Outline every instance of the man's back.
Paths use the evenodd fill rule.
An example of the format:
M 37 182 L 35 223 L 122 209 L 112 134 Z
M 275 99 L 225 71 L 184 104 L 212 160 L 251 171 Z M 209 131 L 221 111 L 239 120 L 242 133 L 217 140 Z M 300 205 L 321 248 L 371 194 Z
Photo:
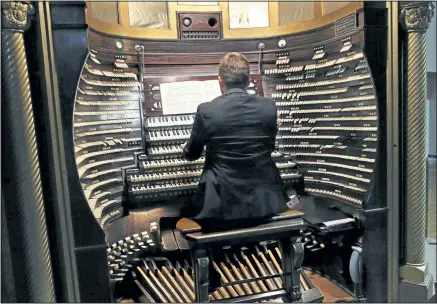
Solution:
M 200 105 L 198 109 L 198 114 L 201 118 L 204 131 L 203 138 L 206 145 L 206 158 L 204 170 L 199 185 L 199 190 L 195 201 L 199 212 L 195 219 L 201 219 L 209 218 L 225 220 L 262 218 L 284 210 L 286 199 L 279 173 L 271 158 L 277 129 L 276 124 L 276 108 L 271 100 L 261 97 L 249 95 L 242 89 L 231 89 L 225 94 L 208 103 Z

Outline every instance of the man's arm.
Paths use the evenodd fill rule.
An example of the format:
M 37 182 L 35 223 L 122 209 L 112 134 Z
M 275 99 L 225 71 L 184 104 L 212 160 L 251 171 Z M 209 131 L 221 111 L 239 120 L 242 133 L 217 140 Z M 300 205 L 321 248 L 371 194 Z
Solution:
M 202 153 L 204 149 L 205 141 L 205 134 L 206 134 L 205 130 L 204 121 L 202 116 L 198 108 L 198 110 L 195 116 L 193 125 L 189 141 L 185 145 L 183 149 L 183 157 L 190 161 L 196 160 L 201 157 Z
M 275 120 L 276 124 L 273 129 L 273 138 L 272 143 L 273 151 L 276 150 L 276 138 L 279 128 L 281 124 L 281 123 L 278 116 L 277 115 L 277 111 L 276 111 L 275 112 Z M 275 105 L 275 111 L 276 109 L 276 107 Z

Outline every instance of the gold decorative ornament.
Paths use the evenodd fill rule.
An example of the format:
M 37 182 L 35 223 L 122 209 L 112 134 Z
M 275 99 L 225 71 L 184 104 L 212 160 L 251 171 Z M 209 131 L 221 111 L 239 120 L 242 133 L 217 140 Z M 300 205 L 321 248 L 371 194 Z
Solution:
M 434 5 L 430 2 L 412 2 L 402 6 L 400 17 L 400 21 L 405 30 L 410 31 L 426 31 L 428 28 L 434 15 Z
M 26 31 L 30 26 L 29 17 L 35 13 L 34 7 L 28 2 L 23 2 L 25 1 L 20 2 L 16 1 L 16 2 L 9 1 L 1 3 L 2 15 L 2 29 L 8 29 L 20 31 Z

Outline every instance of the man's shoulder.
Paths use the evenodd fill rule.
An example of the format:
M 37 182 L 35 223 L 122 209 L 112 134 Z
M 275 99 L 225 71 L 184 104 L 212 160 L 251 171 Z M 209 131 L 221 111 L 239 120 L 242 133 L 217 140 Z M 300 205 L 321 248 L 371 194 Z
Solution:
M 267 97 L 257 95 L 258 98 L 268 103 L 268 104 L 275 105 L 275 102 L 271 99 Z
M 276 107 L 275 102 L 271 99 L 266 97 L 260 96 L 257 95 L 256 97 L 262 105 L 262 106 L 272 110 L 276 111 Z

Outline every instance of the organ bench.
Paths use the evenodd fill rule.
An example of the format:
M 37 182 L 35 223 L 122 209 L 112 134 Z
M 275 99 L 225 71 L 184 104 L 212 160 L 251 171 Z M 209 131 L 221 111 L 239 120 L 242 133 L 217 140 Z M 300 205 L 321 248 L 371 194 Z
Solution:
M 304 223 L 301 217 L 302 213 L 297 211 L 289 210 L 289 211 L 261 222 L 256 225 L 247 225 L 233 229 L 226 228 L 222 225 L 208 230 L 203 229 L 199 223 L 193 220 L 185 218 L 180 219 L 176 226 L 178 231 L 188 240 L 190 247 L 195 285 L 195 298 L 196 302 L 208 302 L 209 298 L 208 288 L 209 286 L 209 275 L 210 263 L 209 252 L 215 249 L 221 249 L 227 246 L 261 242 L 275 240 L 279 240 L 282 263 L 282 274 L 275 275 L 271 269 L 267 270 L 270 274 L 268 275 L 258 266 L 262 276 L 255 279 L 238 280 L 226 285 L 228 286 L 251 282 L 257 280 L 268 279 L 264 281 L 269 285 L 274 283 L 270 280 L 273 278 L 283 277 L 283 288 L 285 291 L 285 297 L 292 302 L 301 301 L 302 297 L 300 281 L 301 267 L 304 255 L 304 249 L 300 239 L 301 231 L 304 227 Z M 231 299 L 232 302 L 247 302 L 259 300 L 259 297 L 251 295 Z M 223 274 L 221 276 L 224 283 L 228 282 Z

